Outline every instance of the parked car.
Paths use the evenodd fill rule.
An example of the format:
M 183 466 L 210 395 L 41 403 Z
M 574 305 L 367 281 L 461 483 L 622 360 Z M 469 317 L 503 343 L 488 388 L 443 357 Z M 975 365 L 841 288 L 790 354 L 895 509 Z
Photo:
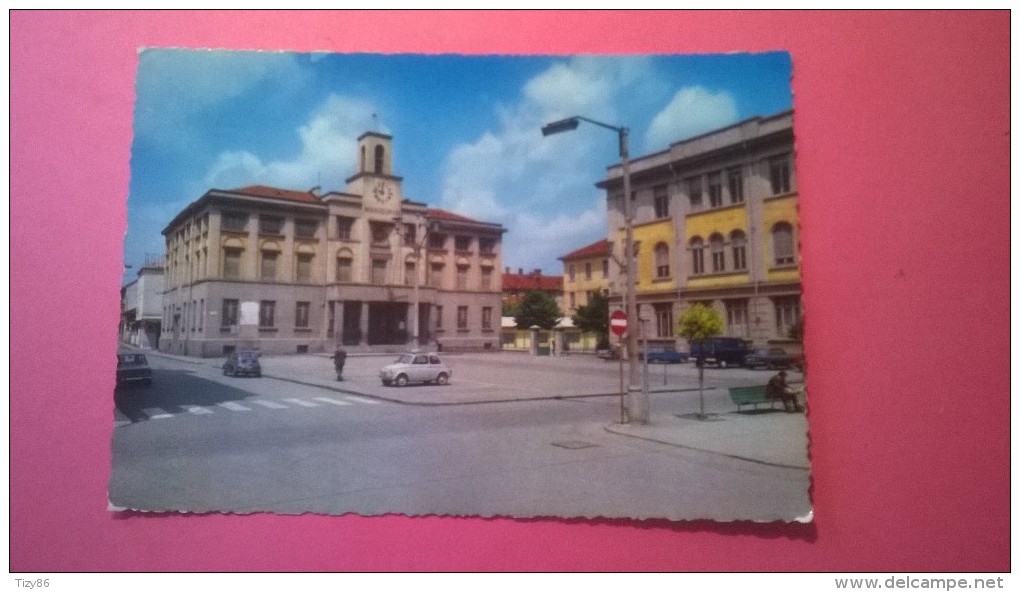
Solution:
M 706 365 L 713 365 L 723 368 L 731 366 L 743 366 L 746 356 L 751 352 L 747 344 L 743 339 L 728 337 L 712 337 L 704 340 L 692 342 L 690 356 L 697 359 L 703 358 Z
M 404 386 L 410 383 L 436 384 L 443 385 L 447 384 L 452 376 L 452 371 L 441 359 L 438 355 L 427 353 L 411 353 L 401 355 L 394 363 L 384 366 L 380 371 L 380 377 L 384 386 Z
M 680 363 L 688 361 L 688 354 L 676 350 L 675 348 L 667 346 L 650 346 L 648 349 L 648 363 Z M 640 360 L 644 360 L 644 351 L 638 354 Z
M 117 356 L 117 366 L 116 381 L 117 385 L 139 382 L 146 386 L 152 384 L 152 371 L 147 362 L 146 355 L 139 353 L 119 353 Z
M 603 349 L 600 349 L 595 352 L 598 358 L 606 360 L 616 360 L 620 359 L 620 352 L 619 348 L 607 348 Z
M 229 376 L 236 376 L 241 375 L 259 377 L 261 376 L 261 368 L 257 352 L 243 350 L 238 352 L 234 352 L 229 355 L 222 367 L 223 374 Z
M 794 357 L 786 353 L 782 348 L 774 347 L 758 349 L 753 351 L 747 355 L 744 362 L 744 367 L 751 368 L 763 367 L 767 369 L 788 369 L 795 366 L 795 361 Z

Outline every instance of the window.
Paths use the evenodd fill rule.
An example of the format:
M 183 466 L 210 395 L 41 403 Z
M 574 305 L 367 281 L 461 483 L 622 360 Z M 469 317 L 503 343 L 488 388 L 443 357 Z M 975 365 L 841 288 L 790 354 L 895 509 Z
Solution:
M 205 308 L 205 304 L 204 299 L 200 299 L 200 313 L 198 319 L 199 324 L 198 329 L 200 332 L 203 331 L 204 326 Z
M 318 225 L 317 221 L 311 220 L 295 220 L 295 236 L 303 238 L 314 238 Z
M 569 306 L 572 310 L 577 308 L 576 297 L 576 293 L 572 292 L 569 295 Z
M 376 247 L 388 247 L 392 228 L 389 224 L 381 223 L 371 223 L 372 245 Z
M 669 247 L 664 243 L 659 243 L 655 248 L 654 252 L 656 276 L 657 279 L 664 279 L 670 277 L 669 260 Z
M 481 286 L 482 290 L 490 290 L 493 288 L 492 283 L 493 272 L 491 268 L 482 268 L 481 273 Z
M 383 166 L 384 162 L 385 150 L 383 146 L 379 146 L 377 145 L 374 150 L 374 171 L 377 173 L 383 173 Z
M 296 261 L 295 278 L 297 282 L 310 282 L 313 258 L 313 254 L 303 253 L 298 253 Z
M 773 299 L 775 310 L 777 333 L 781 338 L 787 338 L 790 329 L 800 318 L 800 300 L 798 296 L 789 296 L 787 297 L 778 297 Z
M 440 234 L 430 234 L 428 242 L 430 249 L 436 249 L 441 250 L 445 249 L 446 235 Z
M 653 188 L 655 214 L 656 218 L 665 218 L 669 216 L 669 199 L 666 185 L 661 185 Z
M 337 282 L 352 282 L 352 259 L 348 257 L 338 257 L 337 262 Z
M 416 236 L 417 232 L 417 228 L 415 224 L 408 224 L 403 224 L 403 240 L 405 244 L 410 245 L 416 245 L 417 243 Z
M 224 212 L 222 216 L 221 227 L 223 231 L 234 232 L 245 232 L 248 220 L 248 214 L 235 212 Z
M 692 210 L 698 210 L 702 208 L 702 186 L 700 177 L 693 177 L 686 180 L 689 201 Z
M 727 170 L 727 178 L 730 201 L 733 204 L 743 203 L 744 199 L 743 180 L 742 171 L 740 167 L 734 167 Z
M 373 259 L 371 266 L 371 283 L 374 284 L 381 285 L 386 283 L 387 265 L 387 261 L 383 259 Z
M 284 222 L 283 218 L 272 216 L 259 216 L 259 230 L 260 234 L 275 235 L 282 235 L 282 231 Z
M 277 263 L 279 256 L 277 251 L 263 250 L 261 255 L 260 278 L 265 281 L 268 280 L 275 280 L 277 276 Z
M 295 312 L 295 328 L 308 328 L 309 324 L 310 302 L 297 302 Z
M 725 271 L 725 263 L 724 240 L 720 234 L 713 234 L 710 238 L 710 247 L 712 258 L 712 272 L 721 272 Z
M 674 333 L 673 324 L 673 316 L 672 305 L 668 304 L 656 304 L 654 307 L 655 311 L 656 327 L 656 335 L 661 338 L 673 337 Z
M 436 326 L 437 330 L 442 330 L 443 322 L 443 306 L 435 306 L 436 314 Z
M 793 265 L 795 261 L 793 230 L 791 225 L 782 221 L 772 228 L 772 238 L 774 257 L 775 266 L 784 266 Z
M 442 288 L 442 278 L 444 271 L 444 265 L 439 263 L 433 263 L 430 268 L 429 286 L 435 288 Z
M 462 266 L 458 265 L 457 270 L 456 281 L 456 285 L 458 290 L 466 290 L 468 286 L 468 276 L 469 268 L 466 266 Z
M 591 280 L 592 278 L 592 267 L 590 262 L 586 262 L 588 263 L 585 263 L 585 279 L 587 280 Z
M 574 264 L 572 264 L 568 266 L 568 271 L 569 281 L 574 282 L 576 279 L 576 269 Z
M 734 270 L 742 270 L 746 269 L 746 241 L 745 234 L 739 230 L 731 232 L 730 241 L 732 249 Z
M 789 155 L 784 155 L 775 157 L 769 159 L 769 175 L 772 194 L 777 195 L 788 193 L 791 191 L 791 176 Z
M 471 236 L 455 236 L 455 251 L 470 251 L 471 245 Z
M 496 242 L 495 239 L 489 238 L 479 238 L 479 249 L 482 254 L 493 254 L 495 251 Z
M 457 330 L 467 330 L 468 326 L 468 306 L 458 306 L 457 311 Z
M 609 260 L 607 259 L 603 259 L 602 264 L 602 270 L 603 278 L 608 278 L 609 276 Z
M 748 301 L 745 299 L 737 300 L 725 300 L 724 304 L 726 311 L 726 332 L 729 337 L 745 337 L 749 334 L 748 329 Z
M 416 266 L 415 262 L 411 261 L 407 261 L 405 264 L 405 285 L 410 286 L 414 286 L 417 282 Z
M 355 219 L 341 216 L 337 218 L 338 239 L 343 240 L 352 240 L 352 232 Z
M 492 315 L 493 309 L 490 307 L 482 307 L 482 330 L 492 330 Z
M 224 248 L 223 261 L 223 276 L 227 279 L 239 279 L 241 276 L 241 262 L 243 249 L 237 248 Z
M 259 328 L 273 328 L 275 323 L 275 301 L 260 301 L 259 312 Z
M 710 206 L 714 208 L 722 206 L 722 179 L 720 171 L 708 175 L 708 189 L 710 204 Z
M 695 237 L 690 241 L 690 245 L 692 257 L 692 271 L 694 275 L 699 275 L 705 273 L 704 258 L 704 245 L 703 240 L 699 237 Z

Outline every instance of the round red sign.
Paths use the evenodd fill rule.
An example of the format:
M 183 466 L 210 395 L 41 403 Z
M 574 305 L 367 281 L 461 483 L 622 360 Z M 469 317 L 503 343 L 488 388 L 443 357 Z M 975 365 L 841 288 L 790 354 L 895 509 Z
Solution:
M 626 315 L 623 311 L 617 310 L 612 313 L 610 319 L 610 328 L 613 333 L 618 336 L 622 336 L 627 331 L 627 319 Z

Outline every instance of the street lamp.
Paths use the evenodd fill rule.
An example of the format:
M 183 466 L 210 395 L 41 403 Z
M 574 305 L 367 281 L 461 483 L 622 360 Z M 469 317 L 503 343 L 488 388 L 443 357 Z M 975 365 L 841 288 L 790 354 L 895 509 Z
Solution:
M 644 424 L 648 423 L 649 415 L 649 400 L 647 390 L 642 388 L 637 357 L 638 346 L 637 331 L 640 321 L 637 315 L 636 290 L 636 266 L 633 235 L 633 222 L 630 195 L 630 174 L 628 140 L 629 130 L 625 127 L 618 127 L 580 116 L 575 116 L 550 123 L 542 127 L 543 136 L 576 130 L 581 120 L 617 132 L 618 136 L 623 178 L 623 212 L 625 221 L 624 268 L 626 277 L 625 308 L 628 326 L 626 334 L 626 342 L 629 372 L 628 397 L 628 419 Z
M 421 275 L 423 264 L 422 250 L 431 228 L 429 224 L 421 224 L 422 234 L 420 238 L 416 236 L 412 243 L 415 259 L 415 274 L 413 286 L 412 334 L 412 351 L 419 351 L 420 347 L 420 293 Z M 416 235 L 419 223 L 425 216 L 418 212 L 415 216 L 414 226 Z M 404 224 L 402 215 L 394 218 L 396 224 Z

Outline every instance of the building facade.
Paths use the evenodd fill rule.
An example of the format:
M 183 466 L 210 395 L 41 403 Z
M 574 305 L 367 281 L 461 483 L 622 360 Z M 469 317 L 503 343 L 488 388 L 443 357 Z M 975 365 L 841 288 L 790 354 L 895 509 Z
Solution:
M 525 294 L 532 291 L 541 291 L 552 297 L 562 312 L 564 304 L 563 277 L 544 275 L 540 269 L 535 269 L 529 273 L 519 268 L 515 274 L 508 267 L 502 275 L 503 295 L 503 304 L 512 306 L 521 301 Z
M 738 337 L 755 346 L 780 345 L 798 353 L 801 343 L 789 338 L 789 330 L 801 318 L 798 194 L 794 162 L 793 111 L 766 117 L 757 117 L 670 145 L 667 150 L 631 160 L 631 204 L 637 268 L 637 299 L 641 317 L 648 320 L 649 341 L 687 346 L 676 334 L 676 321 L 687 308 L 699 302 L 717 310 L 725 321 L 724 335 Z M 607 191 L 609 235 L 614 256 L 622 262 L 624 229 L 622 167 L 614 164 L 597 186 Z M 623 308 L 624 281 L 618 266 L 610 266 L 610 292 L 612 307 Z
M 567 317 L 575 315 L 580 307 L 588 304 L 592 294 L 607 294 L 610 282 L 611 244 L 608 239 L 603 239 L 569 253 L 559 258 L 564 264 L 563 288 L 564 296 L 564 312 Z
M 359 137 L 357 172 L 346 180 L 346 190 L 322 194 L 318 190 L 296 191 L 256 185 L 232 190 L 211 189 L 177 215 L 162 231 L 166 241 L 166 281 L 160 350 L 192 356 L 220 356 L 238 349 L 253 349 L 272 354 L 319 352 L 342 346 L 349 351 L 396 351 L 412 347 L 417 334 L 419 346 L 461 350 L 499 350 L 502 228 L 404 199 L 401 178 L 392 173 L 392 136 L 370 132 Z
M 162 332 L 161 325 L 163 307 L 162 302 L 164 287 L 164 271 L 162 258 L 148 258 L 138 273 L 136 279 L 122 287 L 121 341 L 145 349 L 157 349 Z

